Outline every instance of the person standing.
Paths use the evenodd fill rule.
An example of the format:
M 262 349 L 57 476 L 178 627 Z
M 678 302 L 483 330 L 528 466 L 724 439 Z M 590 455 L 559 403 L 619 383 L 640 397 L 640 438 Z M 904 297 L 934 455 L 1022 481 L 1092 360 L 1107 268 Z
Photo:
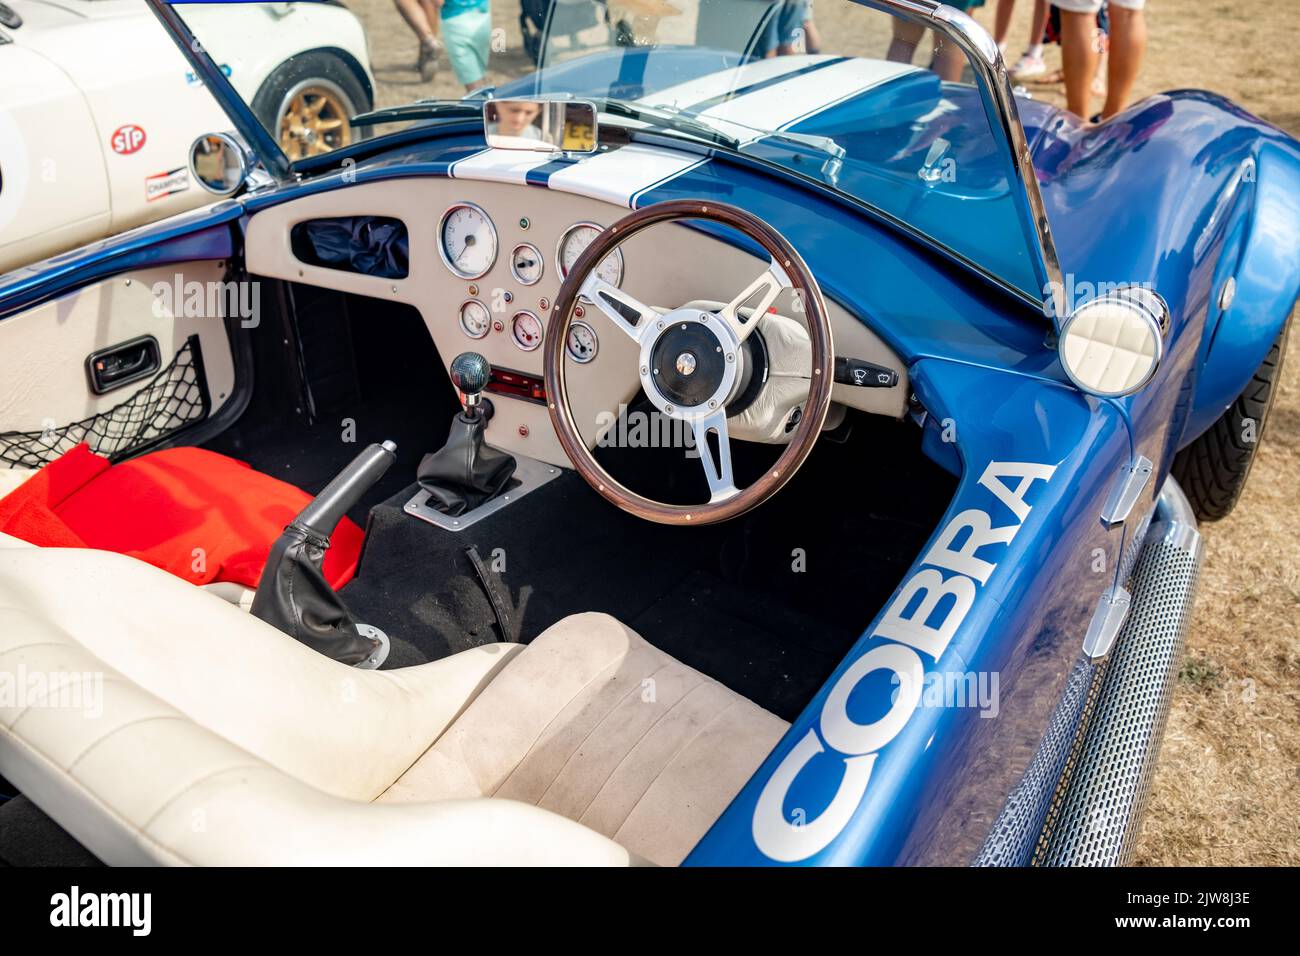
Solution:
M 895 17 L 892 26 L 893 35 L 886 54 L 886 60 L 894 62 L 911 63 L 926 29 L 922 24 Z M 935 31 L 932 58 L 928 67 L 944 81 L 953 82 L 959 81 L 967 64 L 966 55 L 954 44 L 945 42 L 941 34 Z M 948 5 L 966 13 L 983 5 L 985 0 L 952 0 Z
M 1103 0 L 1055 0 L 1061 12 L 1061 36 L 1063 67 L 1068 109 L 1085 119 L 1091 117 L 1091 88 L 1100 55 L 1096 33 L 1097 16 Z M 1130 101 L 1146 45 L 1147 34 L 1144 13 L 1145 0 L 1109 0 L 1109 49 L 1106 98 L 1098 119 L 1105 120 L 1122 110 Z
M 487 84 L 486 74 L 492 31 L 490 0 L 433 0 L 441 9 L 441 26 L 443 42 L 457 80 L 470 92 Z
M 417 69 L 424 82 L 430 82 L 435 75 L 438 57 L 442 49 L 436 30 L 439 17 L 436 0 L 393 0 L 399 13 L 420 42 L 417 64 Z

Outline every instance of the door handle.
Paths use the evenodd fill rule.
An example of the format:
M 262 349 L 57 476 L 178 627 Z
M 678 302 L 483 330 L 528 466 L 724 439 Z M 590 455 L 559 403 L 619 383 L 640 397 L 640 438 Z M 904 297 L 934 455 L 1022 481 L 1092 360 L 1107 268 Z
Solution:
M 161 353 L 156 339 L 149 334 L 92 353 L 85 361 L 91 391 L 95 394 L 103 394 L 156 373 L 160 366 Z

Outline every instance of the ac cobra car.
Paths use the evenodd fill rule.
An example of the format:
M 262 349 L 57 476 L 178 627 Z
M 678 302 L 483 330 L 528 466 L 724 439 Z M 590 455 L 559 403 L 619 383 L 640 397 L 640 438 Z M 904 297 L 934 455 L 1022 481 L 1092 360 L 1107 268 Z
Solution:
M 208 136 L 195 145 L 196 175 L 227 199 L 0 279 L 0 459 L 8 493 L 0 502 L 0 775 L 0 857 L 13 862 L 697 865 L 1106 864 L 1129 859 L 1158 749 L 1202 555 L 1197 520 L 1223 516 L 1238 498 L 1261 434 L 1299 285 L 1300 143 L 1210 92 L 1155 95 L 1097 126 L 1016 94 L 990 37 L 965 14 L 929 0 L 834 0 L 835 49 L 807 52 L 793 10 L 774 0 L 609 0 L 573 17 L 573 3 L 552 5 L 533 57 L 493 50 L 494 82 L 464 99 L 392 105 L 351 119 L 377 136 L 294 162 L 220 70 L 222 38 L 202 36 L 192 4 L 150 3 L 243 137 Z

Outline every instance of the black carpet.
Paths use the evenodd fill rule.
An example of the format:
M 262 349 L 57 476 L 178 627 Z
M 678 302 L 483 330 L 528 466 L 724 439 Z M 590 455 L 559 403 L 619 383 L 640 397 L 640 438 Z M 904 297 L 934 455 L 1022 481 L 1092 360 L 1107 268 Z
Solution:
M 285 315 L 285 303 L 279 302 L 251 334 L 254 360 L 254 394 L 249 407 L 236 424 L 206 444 L 206 448 L 245 461 L 254 468 L 316 494 L 370 443 L 392 440 L 397 444 L 398 461 L 348 515 L 363 526 L 369 509 L 409 483 L 423 454 L 442 446 L 459 403 L 419 312 L 408 306 L 291 285 L 286 291 L 295 312 Z M 285 338 L 297 342 L 296 362 L 286 358 Z
M 562 617 L 584 611 L 604 611 L 625 622 L 653 644 L 788 720 L 805 706 L 893 590 L 939 520 L 955 488 L 955 479 L 921 456 L 915 427 L 862 417 L 846 442 L 823 441 L 789 487 L 748 515 L 716 527 L 672 528 L 641 521 L 607 504 L 572 471 L 462 532 L 449 532 L 405 514 L 401 508 L 416 490 L 413 484 L 373 510 L 360 572 L 342 595 L 358 618 L 385 629 L 394 643 L 387 667 L 409 666 L 494 640 L 529 641 Z M 503 628 L 466 549 L 475 548 L 510 610 Z M 641 477 L 699 465 L 677 461 L 653 467 L 657 449 L 640 449 L 647 466 Z
M 0 864 L 15 867 L 38 866 L 101 866 L 101 862 L 49 817 L 24 796 L 17 796 L 0 803 Z

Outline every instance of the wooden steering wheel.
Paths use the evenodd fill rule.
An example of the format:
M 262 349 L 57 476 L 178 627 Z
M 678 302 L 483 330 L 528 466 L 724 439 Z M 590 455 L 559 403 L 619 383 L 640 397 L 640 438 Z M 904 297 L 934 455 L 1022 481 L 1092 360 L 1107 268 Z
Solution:
M 729 204 L 681 199 L 655 204 L 633 212 L 601 232 L 580 256 L 559 289 L 544 337 L 545 382 L 550 416 L 564 450 L 579 473 L 604 498 L 625 511 L 654 522 L 679 525 L 716 523 L 738 516 L 769 498 L 792 477 L 811 452 L 830 406 L 834 357 L 831 328 L 822 294 L 809 268 L 782 235 L 754 215 Z M 570 405 L 565 370 L 566 340 L 579 297 L 598 309 L 639 346 L 638 373 L 643 391 L 661 413 L 691 428 L 709 487 L 710 501 L 697 505 L 674 505 L 646 498 L 621 485 L 596 460 L 577 427 Z M 682 220 L 704 220 L 729 226 L 760 245 L 771 258 L 767 269 L 726 305 L 715 312 L 685 307 L 663 314 L 597 277 L 596 269 L 616 247 L 651 226 Z M 734 485 L 726 406 L 735 399 L 742 381 L 743 345 L 783 289 L 793 289 L 806 318 L 811 347 L 811 373 L 808 397 L 791 438 L 778 460 L 744 490 Z

